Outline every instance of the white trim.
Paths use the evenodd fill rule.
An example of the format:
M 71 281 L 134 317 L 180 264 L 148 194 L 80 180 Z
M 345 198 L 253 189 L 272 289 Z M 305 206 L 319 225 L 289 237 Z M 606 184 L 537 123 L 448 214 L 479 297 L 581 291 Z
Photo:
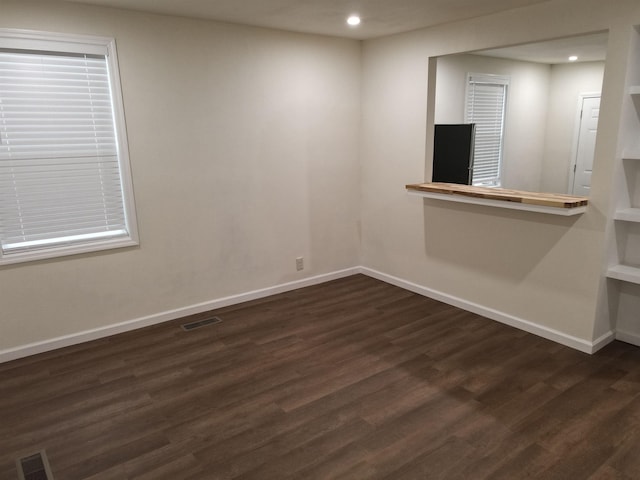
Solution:
M 0 266 L 12 264 L 42 260 L 86 253 L 92 253 L 107 250 L 111 250 L 120 248 L 135 247 L 139 246 L 137 239 L 132 239 L 130 234 L 125 237 L 113 239 L 107 239 L 84 244 L 51 247 L 44 250 L 38 250 L 0 255 Z
M 371 269 L 362 266 L 361 270 L 363 274 L 413 292 L 448 304 L 502 323 L 575 349 L 585 353 L 592 354 L 614 339 L 614 332 L 609 332 L 593 342 L 569 335 L 560 331 L 536 324 L 527 320 L 510 315 L 485 306 L 481 305 L 435 290 Z
M 185 307 L 162 312 L 115 324 L 0 351 L 0 363 L 6 362 L 126 332 L 195 314 L 226 307 L 265 297 L 327 282 L 357 274 L 363 274 L 370 277 L 485 317 L 589 354 L 593 354 L 615 339 L 640 346 L 640 336 L 624 332 L 608 332 L 592 342 L 587 341 L 484 306 L 365 267 L 354 267 L 261 289 L 217 299 Z
M 169 321 L 195 314 L 226 307 L 310 286 L 319 284 L 357 274 L 362 272 L 358 266 L 346 269 L 248 292 L 216 299 L 185 307 L 162 312 L 107 326 L 50 339 L 0 351 L 0 363 L 6 362 L 33 355 L 106 337 Z
M 615 335 L 615 339 L 623 342 L 631 344 L 636 346 L 640 346 L 640 334 L 625 331 L 617 330 Z
M 554 207 L 501 200 L 488 199 L 457 194 L 449 194 L 412 190 L 407 190 L 408 194 L 427 198 L 453 202 L 495 207 L 501 208 L 564 216 L 570 216 L 582 214 L 586 212 L 587 206 L 572 207 L 570 208 Z
M 52 32 L 39 31 L 20 29 L 0 28 L 0 37 L 3 41 L 4 48 L 41 51 L 50 51 L 64 53 L 74 53 L 104 55 L 108 55 L 110 52 L 109 44 L 114 41 L 110 37 Z
M 592 347 L 590 352 L 586 352 L 591 354 L 595 353 L 617 339 L 618 333 L 611 330 L 604 334 L 600 337 L 591 342 Z
M 114 115 L 115 129 L 117 137 L 118 156 L 120 168 L 123 197 L 124 209 L 129 236 L 132 242 L 139 245 L 139 237 L 131 165 L 129 153 L 128 139 L 124 109 L 124 104 L 117 52 L 115 38 L 110 38 L 107 46 L 108 54 L 107 65 L 109 70 L 112 105 Z
M 508 75 L 493 74 L 477 73 L 467 72 L 467 89 L 470 82 L 477 83 L 483 83 L 500 85 L 509 86 L 510 82 L 510 76 Z

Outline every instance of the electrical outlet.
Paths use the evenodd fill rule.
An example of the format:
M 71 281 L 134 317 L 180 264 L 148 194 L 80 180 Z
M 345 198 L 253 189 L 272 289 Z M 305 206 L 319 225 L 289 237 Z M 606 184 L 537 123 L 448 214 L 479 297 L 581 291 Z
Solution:
M 296 267 L 297 271 L 300 271 L 304 269 L 304 258 L 302 257 L 297 257 L 296 260 Z

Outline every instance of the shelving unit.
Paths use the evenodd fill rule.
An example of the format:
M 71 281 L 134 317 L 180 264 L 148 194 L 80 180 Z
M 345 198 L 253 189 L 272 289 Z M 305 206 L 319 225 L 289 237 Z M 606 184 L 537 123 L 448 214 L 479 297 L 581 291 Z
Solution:
M 640 27 L 636 27 L 633 34 L 626 79 L 627 86 L 625 90 L 627 94 L 624 100 L 618 144 L 618 151 L 623 152 L 616 167 L 615 183 L 612 190 L 614 210 L 612 214 L 613 224 L 610 229 L 609 250 L 609 265 L 606 271 L 606 276 L 610 281 L 608 288 L 610 303 L 609 307 L 612 322 L 615 326 L 616 338 L 640 346 Z
M 640 208 L 633 208 L 625 208 L 616 210 L 614 218 L 615 220 L 640 223 Z
M 624 265 L 619 264 L 613 266 L 608 269 L 607 274 L 608 278 L 619 280 L 636 284 L 640 284 L 640 268 Z

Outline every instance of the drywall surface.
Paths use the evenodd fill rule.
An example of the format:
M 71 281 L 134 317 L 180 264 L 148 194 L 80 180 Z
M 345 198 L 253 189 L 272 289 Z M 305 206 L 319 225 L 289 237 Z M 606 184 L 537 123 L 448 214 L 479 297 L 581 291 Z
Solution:
M 140 247 L 17 265 L 0 267 L 0 351 L 92 329 L 358 265 L 359 176 L 358 149 L 360 105 L 361 46 L 360 42 L 51 1 L 0 1 L 0 27 L 108 36 L 116 38 L 141 243 Z M 296 272 L 295 257 L 304 256 L 305 270 Z
M 604 263 L 605 234 L 625 75 L 632 25 L 640 23 L 640 3 L 625 0 L 614 2 L 563 0 L 366 42 L 363 48 L 362 215 L 363 230 L 362 251 L 363 265 L 409 281 L 590 342 L 607 331 L 607 319 L 595 317 Z M 560 218 L 524 212 L 505 211 L 490 207 L 462 205 L 408 196 L 403 186 L 430 178 L 432 144 L 425 119 L 434 115 L 433 97 L 428 69 L 431 57 L 605 30 L 611 28 L 597 148 L 589 210 L 580 217 Z
M 361 264 L 378 271 L 590 342 L 611 329 L 605 309 L 596 317 L 604 260 L 604 241 L 632 24 L 640 24 L 640 4 L 635 0 L 558 0 L 476 19 L 360 43 L 351 41 L 49 1 L 0 0 L 0 27 L 114 36 L 117 42 L 141 244 L 136 248 L 0 267 L 0 351 L 89 330 Z M 430 142 L 425 119 L 435 111 L 428 84 L 430 57 L 592 32 L 610 29 L 595 165 L 589 211 L 581 217 L 563 218 L 407 197 L 403 185 L 430 178 Z M 296 256 L 305 256 L 305 271 L 295 272 Z
M 461 54 L 439 57 L 437 61 L 435 117 L 435 123 L 465 123 L 465 101 L 467 78 L 468 74 L 500 75 L 508 78 L 503 148 L 502 187 L 531 191 L 540 191 L 540 179 L 542 174 L 549 88 L 550 66 L 543 64 L 502 59 L 476 55 Z
M 545 141 L 544 162 L 542 171 L 541 190 L 568 193 L 570 166 L 575 160 L 572 155 L 576 138 L 576 121 L 579 99 L 581 94 L 601 93 L 604 73 L 604 62 L 586 62 L 571 64 L 559 64 L 551 66 L 549 103 Z

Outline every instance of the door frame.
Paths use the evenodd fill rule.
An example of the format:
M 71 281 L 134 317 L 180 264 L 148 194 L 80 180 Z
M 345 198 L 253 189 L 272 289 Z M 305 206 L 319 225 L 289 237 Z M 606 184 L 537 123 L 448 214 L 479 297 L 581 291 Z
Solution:
M 575 119 L 574 122 L 574 129 L 569 167 L 569 171 L 567 189 L 568 194 L 572 195 L 575 178 L 575 167 L 577 163 L 578 146 L 581 123 L 582 115 L 582 109 L 585 98 L 601 98 L 601 92 L 588 92 L 578 94 L 578 99 Z

